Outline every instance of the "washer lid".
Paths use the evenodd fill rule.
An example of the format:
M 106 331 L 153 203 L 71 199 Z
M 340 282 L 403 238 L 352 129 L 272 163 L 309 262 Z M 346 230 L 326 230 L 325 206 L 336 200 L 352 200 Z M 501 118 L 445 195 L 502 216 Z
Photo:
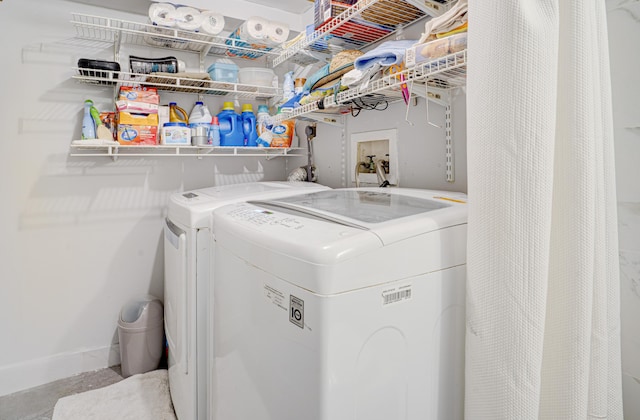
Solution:
M 169 219 L 189 227 L 208 227 L 210 212 L 214 209 L 223 205 L 245 200 L 255 197 L 268 197 L 272 194 L 276 195 L 308 190 L 310 191 L 329 188 L 317 184 L 306 182 L 250 182 L 252 183 L 235 184 L 212 187 L 172 194 L 169 201 L 168 215 Z
M 466 223 L 466 196 L 455 193 L 451 194 L 433 190 L 369 188 L 365 189 L 341 189 L 320 191 L 289 197 L 251 201 L 254 205 L 272 208 L 281 208 L 320 218 L 353 227 L 357 227 L 369 230 L 375 234 L 386 244 L 447 227 Z
M 302 288 L 321 295 L 330 295 L 417 276 L 464 264 L 466 260 L 466 209 L 464 196 L 439 192 L 401 189 L 350 190 L 344 189 L 335 194 L 308 194 L 297 200 L 274 199 L 232 204 L 215 210 L 213 220 L 213 232 L 216 238 L 216 275 L 237 275 L 235 265 L 226 266 L 226 261 L 230 261 L 228 252 L 247 262 L 247 267 L 254 267 Z M 381 221 L 367 223 L 361 219 Z

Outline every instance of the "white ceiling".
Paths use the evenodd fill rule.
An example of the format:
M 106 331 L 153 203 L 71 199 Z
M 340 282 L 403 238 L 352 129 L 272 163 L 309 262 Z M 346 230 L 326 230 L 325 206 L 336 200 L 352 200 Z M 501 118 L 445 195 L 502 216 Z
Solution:
M 150 0 L 112 0 L 108 1 L 100 0 L 71 0 L 76 2 L 118 10 L 131 13 L 146 15 L 148 11 Z M 246 1 L 295 14 L 301 14 L 309 10 L 313 5 L 313 0 L 246 0 Z M 190 0 L 182 0 L 174 3 L 186 4 L 190 4 Z M 208 0 L 213 5 L 215 5 L 216 0 Z M 171 0 L 166 1 L 171 2 Z
M 305 12 L 313 6 L 313 0 L 246 0 L 253 3 L 259 4 L 270 7 L 297 14 L 301 14 Z
M 74 2 L 80 3 L 112 9 L 130 13 L 145 15 L 148 13 L 149 5 L 150 4 L 149 0 L 111 0 L 108 2 L 101 0 L 70 0 Z

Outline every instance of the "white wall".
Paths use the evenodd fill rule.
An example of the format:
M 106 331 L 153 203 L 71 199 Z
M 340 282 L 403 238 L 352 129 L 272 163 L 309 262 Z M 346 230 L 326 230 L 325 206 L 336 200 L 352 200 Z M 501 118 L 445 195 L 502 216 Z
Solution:
M 636 45 L 640 39 L 640 1 L 630 2 L 619 0 L 607 1 L 612 84 L 613 96 L 618 206 L 621 278 L 622 357 L 624 412 L 626 419 L 640 419 L 640 328 L 637 323 L 640 318 L 640 187 L 638 183 L 640 179 L 640 77 L 638 70 L 640 66 L 640 55 L 630 45 Z
M 392 103 L 386 111 L 363 110 L 358 117 L 347 116 L 345 129 L 318 124 L 318 135 L 314 141 L 315 162 L 318 167 L 319 182 L 333 187 L 344 186 L 354 186 L 353 179 L 354 166 L 349 157 L 351 134 L 390 129 L 397 129 L 398 149 L 399 183 L 401 187 L 434 189 L 452 191 L 466 192 L 466 109 L 464 92 L 459 91 L 452 99 L 452 131 L 454 158 L 455 182 L 446 181 L 446 157 L 444 128 L 435 127 L 427 123 L 427 115 L 426 101 L 419 98 L 417 106 L 410 105 L 408 119 L 413 125 L 405 120 L 406 108 L 404 102 Z M 444 107 L 430 102 L 429 107 L 429 118 L 432 123 L 442 127 L 445 122 Z
M 168 196 L 173 192 L 207 186 L 258 180 L 283 180 L 287 172 L 284 159 L 238 158 L 127 158 L 113 162 L 106 157 L 88 158 L 69 157 L 71 139 L 79 139 L 83 100 L 91 97 L 101 109 L 112 103 L 113 89 L 93 88 L 71 81 L 72 69 L 80 56 L 92 58 L 112 54 L 105 45 L 77 41 L 71 21 L 71 11 L 140 21 L 144 18 L 61 0 L 22 0 L 0 2 L 1 75 L 0 84 L 3 100 L 0 116 L 0 189 L 2 196 L 0 271 L 0 395 L 82 372 L 118 363 L 116 322 L 120 308 L 130 298 L 150 293 L 163 297 L 163 274 L 162 223 Z M 162 103 L 174 98 L 189 111 L 196 98 L 190 95 L 161 96 Z M 209 106 L 217 110 L 222 100 L 208 97 Z M 156 58 L 172 54 L 171 50 L 150 51 Z

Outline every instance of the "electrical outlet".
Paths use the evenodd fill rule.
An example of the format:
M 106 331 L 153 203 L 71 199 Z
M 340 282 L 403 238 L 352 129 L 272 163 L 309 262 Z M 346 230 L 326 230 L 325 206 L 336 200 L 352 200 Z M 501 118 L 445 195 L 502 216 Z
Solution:
M 399 176 L 397 154 L 397 133 L 395 129 L 358 133 L 351 134 L 351 149 L 349 167 L 350 165 L 351 182 L 355 183 L 356 172 L 361 186 L 371 186 L 380 184 L 375 165 L 382 165 L 385 171 L 385 178 L 391 185 L 398 185 Z M 374 165 L 370 164 L 373 159 Z

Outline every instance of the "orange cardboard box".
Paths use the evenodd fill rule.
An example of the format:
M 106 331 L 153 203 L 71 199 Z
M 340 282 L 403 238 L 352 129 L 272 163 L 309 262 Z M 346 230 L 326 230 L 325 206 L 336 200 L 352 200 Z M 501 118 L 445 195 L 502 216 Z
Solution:
M 157 145 L 157 126 L 147 125 L 136 125 L 118 124 L 118 133 L 117 138 L 119 143 L 123 145 Z
M 142 126 L 147 125 L 158 125 L 158 114 L 135 114 L 127 112 L 118 112 L 118 124 L 129 125 L 138 125 Z
M 117 127 L 116 118 L 116 112 L 100 112 L 100 118 L 101 122 L 109 129 L 112 134 L 113 140 L 117 140 L 117 134 L 116 125 Z
M 152 104 L 159 104 L 159 96 L 156 88 L 148 87 L 141 87 L 121 86 L 119 92 L 118 100 L 123 100 L 137 102 L 142 102 Z

